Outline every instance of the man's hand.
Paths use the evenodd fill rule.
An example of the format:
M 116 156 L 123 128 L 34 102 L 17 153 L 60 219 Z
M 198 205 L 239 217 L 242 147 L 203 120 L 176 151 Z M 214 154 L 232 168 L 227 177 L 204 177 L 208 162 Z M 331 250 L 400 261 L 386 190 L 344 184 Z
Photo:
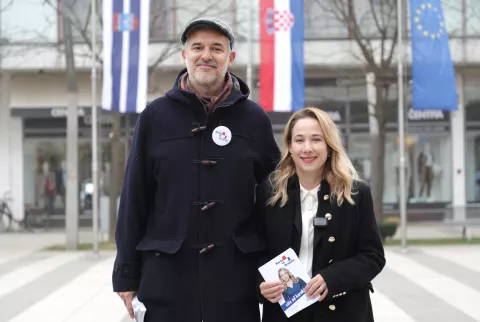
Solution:
M 327 295 L 328 293 L 328 289 L 325 281 L 321 275 L 317 274 L 316 276 L 312 278 L 305 288 L 305 292 L 307 296 L 307 297 L 312 298 L 321 295 L 319 302 L 323 300 Z
M 260 285 L 260 289 L 261 293 L 265 299 L 269 300 L 272 303 L 276 303 L 280 301 L 282 297 L 282 293 L 284 292 L 284 287 L 282 283 L 280 282 L 262 282 Z
M 128 292 L 119 292 L 117 293 L 123 301 L 127 309 L 130 318 L 134 319 L 134 314 L 133 310 L 132 303 L 133 298 L 137 292 L 135 291 L 130 291 Z

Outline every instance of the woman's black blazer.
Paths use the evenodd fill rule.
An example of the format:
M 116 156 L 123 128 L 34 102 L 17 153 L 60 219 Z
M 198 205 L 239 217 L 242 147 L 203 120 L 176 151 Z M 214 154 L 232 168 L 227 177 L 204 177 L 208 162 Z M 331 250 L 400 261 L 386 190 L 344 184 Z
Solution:
M 315 304 L 306 309 L 307 312 L 301 312 L 293 316 L 289 321 L 356 322 L 373 321 L 372 307 L 368 290 L 373 291 L 371 280 L 380 273 L 385 264 L 384 250 L 376 222 L 370 188 L 364 182 L 354 181 L 353 190 L 353 205 L 345 201 L 341 206 L 337 205 L 335 198 L 331 198 L 329 184 L 323 179 L 318 195 L 318 208 L 316 216 L 327 218 L 327 227 L 315 228 L 314 237 L 314 250 L 312 268 L 313 276 L 319 274 L 325 279 L 328 289 L 328 295 L 324 301 Z M 278 205 L 266 206 L 263 219 L 264 233 L 268 250 L 264 261 L 268 261 L 290 247 L 299 255 L 302 230 L 299 177 L 293 176 L 288 183 L 288 202 L 283 208 Z M 278 304 L 273 304 L 263 298 L 263 322 L 280 322 L 288 320 Z M 272 194 L 267 180 L 259 186 L 257 196 L 259 203 L 265 202 Z

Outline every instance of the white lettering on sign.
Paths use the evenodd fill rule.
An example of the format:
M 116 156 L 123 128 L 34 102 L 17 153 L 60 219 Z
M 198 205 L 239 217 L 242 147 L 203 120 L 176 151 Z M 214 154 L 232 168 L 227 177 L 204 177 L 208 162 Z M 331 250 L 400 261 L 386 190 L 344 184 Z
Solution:
M 98 118 L 98 122 L 103 125 L 109 125 L 113 124 L 113 121 L 111 117 L 107 115 L 103 115 L 99 117 Z M 90 115 L 85 115 L 83 118 L 85 124 L 87 125 L 91 125 L 92 123 L 92 116 Z
M 445 118 L 444 112 L 441 110 L 416 110 L 410 109 L 408 113 L 408 119 L 411 120 L 444 120 Z
M 52 117 L 59 118 L 67 117 L 68 110 L 65 108 L 52 108 L 50 113 Z M 78 111 L 78 116 L 85 116 L 85 112 L 83 108 L 79 108 Z

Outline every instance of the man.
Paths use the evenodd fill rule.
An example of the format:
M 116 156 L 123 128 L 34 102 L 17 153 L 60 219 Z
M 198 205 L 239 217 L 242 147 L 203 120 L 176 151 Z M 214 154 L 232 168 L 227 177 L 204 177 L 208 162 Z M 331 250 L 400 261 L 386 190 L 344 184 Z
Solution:
M 172 89 L 164 96 L 153 101 L 139 116 L 124 179 L 116 232 L 117 252 L 113 274 L 113 287 L 123 300 L 132 317 L 131 300 L 138 291 L 138 299 L 146 305 L 146 321 L 179 322 L 244 322 L 259 321 L 258 291 L 256 281 L 258 256 L 266 248 L 260 233 L 260 216 L 255 215 L 255 187 L 275 168 L 279 155 L 268 116 L 257 104 L 249 100 L 249 88 L 242 80 L 227 71 L 235 60 L 234 37 L 229 26 L 218 19 L 206 17 L 190 22 L 181 34 L 182 57 L 186 67 L 179 75 Z

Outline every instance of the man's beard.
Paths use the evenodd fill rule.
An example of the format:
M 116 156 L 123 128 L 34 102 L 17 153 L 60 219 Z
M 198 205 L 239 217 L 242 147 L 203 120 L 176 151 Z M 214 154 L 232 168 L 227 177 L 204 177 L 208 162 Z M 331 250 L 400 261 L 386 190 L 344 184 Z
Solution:
M 194 82 L 201 86 L 208 88 L 213 86 L 217 84 L 219 82 L 223 82 L 223 79 L 227 70 L 227 68 L 223 68 L 219 71 L 219 66 L 216 64 L 212 64 L 212 66 L 215 66 L 216 72 L 221 72 L 219 73 L 211 74 L 201 73 L 203 74 L 198 73 L 194 73 L 191 75 Z M 210 64 L 207 62 L 198 62 L 196 68 L 203 68 L 198 66 L 199 65 L 203 63 L 208 64 Z
M 216 84 L 218 80 L 219 77 L 216 75 L 196 75 L 195 72 L 192 76 L 193 80 L 199 85 L 206 87 L 210 87 Z

